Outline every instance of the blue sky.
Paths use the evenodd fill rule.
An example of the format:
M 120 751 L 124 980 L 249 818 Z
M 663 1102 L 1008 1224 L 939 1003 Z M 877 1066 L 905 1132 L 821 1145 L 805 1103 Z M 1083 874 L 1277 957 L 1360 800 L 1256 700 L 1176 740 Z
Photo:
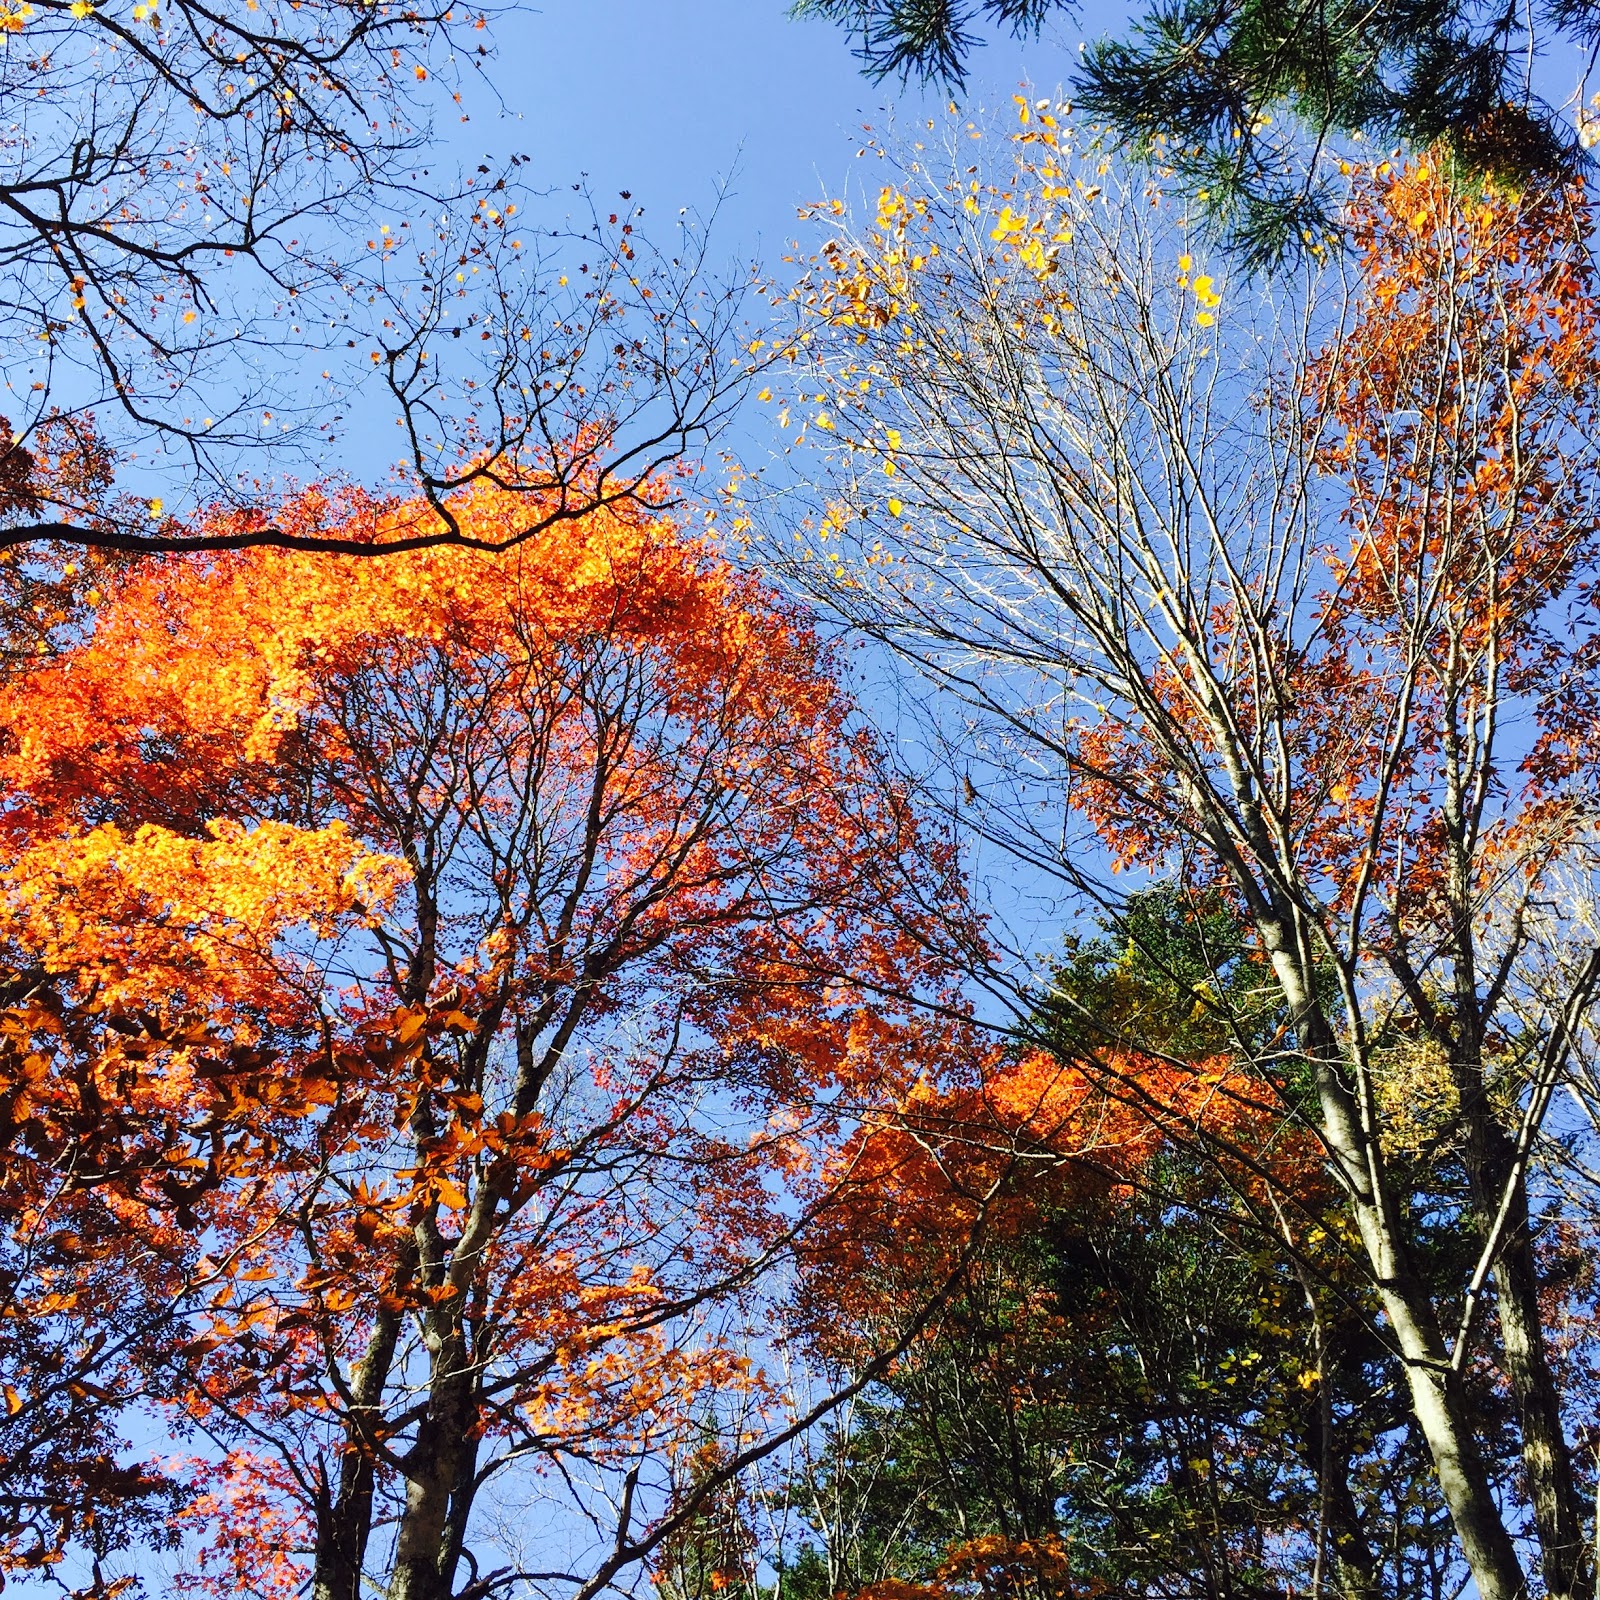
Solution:
M 947 99 L 945 92 L 865 79 L 845 31 L 819 20 L 791 21 L 787 0 L 549 0 L 537 7 L 504 0 L 490 24 L 497 53 L 487 72 L 497 95 L 469 90 L 469 124 L 457 125 L 447 102 L 439 107 L 438 127 L 451 157 L 469 168 L 483 160 L 498 170 L 512 152 L 529 157 L 522 180 L 552 190 L 548 205 L 529 208 L 528 220 L 559 227 L 566 210 L 567 186 L 584 176 L 598 200 L 626 190 L 645 208 L 644 237 L 659 244 L 671 239 L 680 207 L 703 214 L 722 193 L 710 254 L 720 267 L 751 264 L 780 276 L 786 246 L 799 232 L 796 208 L 810 200 L 846 192 L 865 121 L 881 128 L 891 107 L 902 125 Z M 1046 93 L 1070 78 L 1080 40 L 1124 32 L 1147 0 L 1085 0 L 1075 12 L 1063 11 L 1040 39 L 1020 42 L 995 34 L 973 54 L 965 99 L 972 106 L 1007 104 L 1021 84 Z M 340 465 L 357 480 L 382 481 L 397 453 L 392 409 L 375 391 L 354 400 Z M 747 415 L 726 442 L 748 455 L 765 453 L 758 425 Z M 1576 70 L 1567 59 L 1543 64 L 1558 99 L 1568 92 Z
M 538 8 L 512 3 L 489 19 L 495 54 L 487 69 L 488 86 L 466 89 L 467 123 L 458 124 L 447 101 L 435 106 L 436 126 L 450 161 L 468 169 L 482 161 L 499 171 L 512 153 L 528 157 L 521 181 L 550 194 L 525 212 L 540 227 L 559 227 L 568 212 L 569 186 L 583 178 L 598 201 L 627 190 L 645 212 L 641 231 L 656 244 L 672 240 L 680 208 L 703 215 L 720 199 L 710 254 L 717 275 L 752 265 L 780 277 L 785 249 L 800 233 L 798 206 L 846 189 L 865 122 L 881 127 L 892 107 L 904 121 L 951 98 L 943 90 L 873 83 L 862 75 L 847 33 L 823 21 L 789 19 L 786 0 L 548 0 Z M 967 104 L 1007 104 L 1023 82 L 1050 90 L 1068 78 L 1080 39 L 1125 27 L 1131 7 L 1120 0 L 1089 0 L 1076 16 L 1065 14 L 1039 39 L 1020 42 L 996 34 L 972 55 Z M 338 465 L 356 480 L 383 482 L 398 453 L 392 405 L 376 386 L 352 397 Z M 769 445 L 762 425 L 748 409 L 721 443 L 760 456 Z
M 519 150 L 533 158 L 533 174 L 568 183 L 585 171 L 600 194 L 627 187 L 657 216 L 708 203 L 719 179 L 734 179 L 720 222 L 726 249 L 775 257 L 792 232 L 797 204 L 842 185 L 863 122 L 879 120 L 887 103 L 917 104 L 921 94 L 865 80 L 843 31 L 819 21 L 790 21 L 784 0 L 551 0 L 543 7 L 495 23 L 500 56 L 491 73 L 507 105 L 504 116 L 478 115 L 470 130 L 488 151 Z M 1051 87 L 1065 77 L 1078 39 L 1116 25 L 1127 13 L 1115 0 L 1092 0 L 1076 22 L 1066 18 L 1044 41 L 1022 45 L 998 38 L 976 54 L 969 95 L 977 100 L 1009 96 L 1023 77 Z
M 790 21 L 785 0 L 549 0 L 539 9 L 520 9 L 492 23 L 500 51 L 491 73 L 507 105 L 503 117 L 481 112 L 468 131 L 479 148 L 498 155 L 514 149 L 533 157 L 532 172 L 558 184 L 588 172 L 598 192 L 628 187 L 655 212 L 706 203 L 720 177 L 736 176 L 722 222 L 729 250 L 776 255 L 792 229 L 796 204 L 842 186 L 862 121 L 878 120 L 891 100 L 908 109 L 920 102 L 919 91 L 871 83 L 860 75 L 847 34 L 823 21 Z M 1075 14 L 1063 13 L 1041 41 L 1022 44 L 996 37 L 974 55 L 968 99 L 1007 99 L 1023 79 L 1049 90 L 1068 77 L 1079 40 L 1119 32 L 1147 8 L 1141 0 L 1085 0 Z M 1561 46 L 1539 63 L 1540 88 L 1558 101 L 1570 93 L 1581 67 L 1574 46 Z

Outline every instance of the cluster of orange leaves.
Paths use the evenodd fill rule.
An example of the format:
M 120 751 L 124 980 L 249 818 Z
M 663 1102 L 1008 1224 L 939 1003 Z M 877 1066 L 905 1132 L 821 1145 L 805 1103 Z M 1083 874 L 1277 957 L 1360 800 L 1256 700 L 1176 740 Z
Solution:
M 1205 1149 L 1229 1170 L 1231 1183 L 1265 1203 L 1268 1190 L 1309 1194 L 1327 1182 L 1317 1142 L 1285 1119 L 1281 1101 L 1259 1077 L 1225 1057 L 1184 1063 L 1115 1049 L 1096 1061 L 1075 1062 L 1035 1048 L 1013 1056 L 973 1037 L 960 1058 L 967 1082 L 922 1080 L 889 1116 L 869 1117 L 831 1159 L 830 1224 L 815 1240 L 805 1303 L 813 1307 L 807 1338 L 830 1359 L 861 1359 L 882 1331 L 886 1284 L 895 1284 L 894 1304 L 915 1304 L 957 1290 L 978 1249 L 1037 1231 L 1051 1212 L 1115 1201 L 1143 1182 L 1150 1163 L 1173 1146 Z
M 1070 1549 L 1054 1535 L 1031 1539 L 1014 1539 L 999 1535 L 987 1535 L 955 1544 L 934 1571 L 932 1582 L 924 1584 L 895 1579 L 879 1580 L 860 1590 L 856 1600 L 951 1600 L 958 1596 L 977 1596 L 984 1600 L 999 1600 L 1020 1594 L 1035 1594 L 1065 1600 L 1085 1600 L 1104 1591 L 1104 1585 L 1090 1574 L 1074 1579 Z

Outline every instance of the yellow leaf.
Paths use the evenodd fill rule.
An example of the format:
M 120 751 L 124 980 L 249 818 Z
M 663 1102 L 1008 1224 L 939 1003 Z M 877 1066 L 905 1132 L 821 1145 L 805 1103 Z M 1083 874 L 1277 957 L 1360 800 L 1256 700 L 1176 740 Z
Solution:
M 903 504 L 898 498 L 890 498 L 887 503 L 887 507 L 891 517 L 898 518 L 902 515 L 903 508 Z
M 991 231 L 990 238 L 998 242 L 1003 242 L 1012 235 L 1023 230 L 1026 225 L 1026 219 L 1017 215 L 1009 205 L 1002 210 L 995 228 Z

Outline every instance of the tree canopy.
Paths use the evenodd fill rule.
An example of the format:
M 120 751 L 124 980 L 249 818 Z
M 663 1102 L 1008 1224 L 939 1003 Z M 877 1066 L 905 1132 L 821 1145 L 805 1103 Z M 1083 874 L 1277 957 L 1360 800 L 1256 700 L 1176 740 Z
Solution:
M 370 1579 L 398 1598 L 517 1586 L 524 1563 L 475 1555 L 474 1506 L 509 1474 L 595 1474 L 621 1497 L 571 1592 L 594 1596 L 667 1537 L 681 1442 L 712 1429 L 736 1469 L 794 1428 L 748 1354 L 767 1317 L 784 1317 L 784 1273 L 825 1271 L 862 1174 L 832 1154 L 851 1129 L 893 1114 L 917 1074 L 958 1079 L 982 1068 L 983 1046 L 914 1006 L 947 981 L 916 929 L 937 889 L 937 855 L 863 739 L 805 622 L 660 515 L 596 513 L 506 557 L 456 550 L 371 561 L 263 552 L 143 563 L 121 577 L 81 643 L 8 688 L 3 928 L 11 985 L 6 1162 L 6 1450 L 0 1561 L 46 1572 L 82 1547 L 107 1560 L 152 1503 L 174 1539 L 195 1527 L 201 1588 L 355 1600 Z M 118 1475 L 116 1423 L 136 1400 L 187 1443 L 190 1458 Z M 296 511 L 317 527 L 411 513 L 310 492 Z M 518 498 L 482 495 L 470 514 L 478 530 L 522 514 Z M 883 1350 L 915 1331 L 914 1307 Z
M 1256 300 L 1202 259 L 1179 207 L 1138 172 L 1117 183 L 1095 144 L 1080 153 L 1061 112 L 1021 99 L 990 166 L 958 120 L 946 165 L 921 146 L 891 166 L 863 216 L 841 202 L 816 208 L 827 236 L 793 302 L 806 353 L 804 429 L 818 493 L 805 526 L 775 557 L 819 605 L 899 655 L 946 705 L 928 728 L 956 780 L 951 811 L 974 841 L 1110 915 L 1147 973 L 1142 988 L 1119 983 L 1103 952 L 1066 962 L 1044 1014 L 1109 1095 L 1183 1137 L 1320 1294 L 1351 1269 L 1370 1293 L 1371 1330 L 1400 1364 L 1413 1425 L 1479 1594 L 1515 1596 L 1530 1580 L 1505 1504 L 1497 1418 L 1470 1390 L 1479 1371 L 1494 1370 L 1516 1410 L 1526 1511 L 1549 1594 L 1587 1593 L 1586 1491 L 1568 1439 L 1582 1409 L 1539 1250 L 1568 1212 L 1592 1216 L 1586 1180 L 1567 1164 L 1585 1136 L 1553 1111 L 1556 1085 L 1588 1082 L 1600 956 L 1593 917 L 1593 565 L 1600 493 L 1591 220 L 1581 186 L 1508 196 L 1429 157 L 1359 175 L 1347 219 L 1358 256 L 1292 298 Z M 1242 1113 L 1271 1105 L 1276 1137 L 1176 1111 L 1164 1078 L 1184 1071 Z M 1166 881 L 1191 922 L 1187 943 L 1116 886 L 1119 872 Z M 1304 1130 L 1330 1187 L 1274 1175 Z M 973 977 L 1033 1016 L 1038 988 L 976 963 Z M 1317 1261 L 1320 1240 L 1345 1254 L 1338 1274 Z M 1193 1059 L 1210 1025 L 1223 1062 Z M 1187 1038 L 1170 1019 L 1188 992 Z
M 1530 61 L 1563 43 L 1588 56 L 1600 41 L 1600 8 L 1575 0 L 1511 9 L 1455 0 L 1347 5 L 1268 0 L 1163 0 L 1131 25 L 1124 37 L 1091 40 L 1070 76 L 1071 95 L 1083 114 L 1109 123 L 1114 139 L 1170 171 L 1251 266 L 1269 265 L 1327 236 L 1337 222 L 1338 193 L 1325 168 L 1328 148 L 1353 139 L 1383 152 L 1396 144 L 1446 151 L 1469 174 L 1490 175 L 1510 184 L 1570 176 L 1588 164 L 1585 113 L 1550 104 L 1534 89 Z M 858 37 L 861 63 L 872 77 L 941 82 L 959 88 L 986 28 L 1035 38 L 1052 18 L 1076 18 L 1077 0 L 798 0 L 794 13 L 831 20 Z

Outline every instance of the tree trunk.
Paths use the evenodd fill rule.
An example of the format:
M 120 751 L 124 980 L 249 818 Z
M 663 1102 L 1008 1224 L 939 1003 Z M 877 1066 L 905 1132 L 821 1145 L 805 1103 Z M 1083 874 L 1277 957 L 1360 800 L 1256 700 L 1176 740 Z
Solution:
M 470 1447 L 476 1420 L 473 1387 L 464 1334 L 460 1324 L 451 1317 L 437 1335 L 428 1409 L 406 1462 L 407 1498 L 399 1529 L 387 1600 L 448 1600 L 452 1573 L 451 1499 L 461 1479 L 464 1458 Z
M 1316 1003 L 1308 965 L 1299 955 L 1311 942 L 1286 939 L 1289 920 L 1262 918 L 1258 924 L 1313 1067 L 1322 1114 L 1324 1142 L 1351 1202 L 1381 1302 L 1406 1373 L 1412 1410 L 1431 1455 L 1437 1479 L 1481 1600 L 1523 1600 L 1527 1582 L 1498 1509 L 1461 1390 L 1459 1375 L 1451 1366 L 1429 1293 L 1415 1271 L 1375 1130 L 1350 1085 L 1333 1030 Z
M 380 1309 L 374 1319 L 366 1353 L 350 1377 L 351 1404 L 345 1424 L 336 1494 L 319 1504 L 311 1600 L 361 1600 L 361 1579 L 370 1532 L 376 1472 L 374 1427 L 381 1417 L 381 1401 L 393 1360 L 401 1322 L 400 1312 Z M 397 1284 L 410 1278 L 416 1255 L 407 1239 L 394 1273 Z
M 1332 1559 L 1334 1587 L 1341 1600 L 1378 1600 L 1381 1593 L 1375 1559 L 1359 1521 L 1355 1504 L 1346 1481 L 1342 1480 L 1331 1488 L 1327 1529 Z
M 1504 1132 L 1496 1125 L 1488 1134 L 1481 1182 L 1473 1185 L 1486 1235 L 1492 1226 L 1506 1182 L 1511 1184 L 1510 1209 L 1494 1276 L 1505 1367 L 1518 1411 L 1524 1463 L 1539 1541 L 1544 1585 L 1550 1600 L 1588 1600 L 1593 1586 L 1592 1569 L 1570 1454 L 1561 1418 L 1559 1395 L 1550 1369 L 1543 1333 L 1526 1186 L 1520 1174 L 1512 1178 L 1512 1150 Z
M 1382 1300 L 1398 1344 L 1407 1377 L 1413 1411 L 1431 1455 L 1440 1488 L 1481 1600 L 1520 1600 L 1527 1592 L 1527 1583 L 1491 1491 L 1487 1471 L 1479 1451 L 1458 1375 L 1451 1366 L 1428 1307 L 1424 1315 L 1417 1314 L 1426 1303 L 1413 1281 L 1380 1285 Z
M 440 1572 L 442 1591 L 447 1596 L 454 1592 L 455 1577 L 465 1549 L 467 1529 L 475 1495 L 478 1460 L 478 1444 L 476 1434 L 464 1440 L 461 1447 L 456 1480 L 452 1492 L 447 1525 L 440 1558 Z
M 1361 1523 L 1360 1514 L 1349 1485 L 1349 1452 L 1346 1441 L 1341 1438 L 1333 1413 L 1328 1364 L 1320 1362 L 1319 1381 L 1306 1417 L 1305 1457 L 1319 1484 L 1320 1515 L 1331 1561 L 1334 1592 L 1344 1600 L 1378 1600 L 1381 1593 L 1376 1561 Z

